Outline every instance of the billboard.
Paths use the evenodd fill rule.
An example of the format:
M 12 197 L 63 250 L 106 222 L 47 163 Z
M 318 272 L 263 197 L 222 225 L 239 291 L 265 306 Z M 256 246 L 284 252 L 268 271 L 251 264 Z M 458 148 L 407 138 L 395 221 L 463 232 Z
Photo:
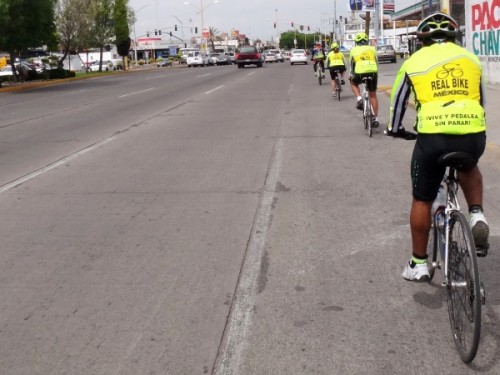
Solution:
M 483 69 L 488 80 L 500 84 L 500 17 L 498 11 L 498 0 L 470 0 L 465 2 L 465 13 L 471 16 L 465 18 L 466 26 L 465 32 L 466 36 L 466 48 L 478 56 L 483 65 Z

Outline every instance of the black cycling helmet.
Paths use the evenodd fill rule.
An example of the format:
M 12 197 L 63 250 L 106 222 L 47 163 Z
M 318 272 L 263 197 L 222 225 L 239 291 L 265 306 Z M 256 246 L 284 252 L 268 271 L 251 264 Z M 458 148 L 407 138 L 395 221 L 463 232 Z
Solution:
M 458 35 L 459 31 L 459 27 L 457 23 L 453 18 L 446 14 L 437 12 L 431 15 L 422 20 L 418 26 L 416 32 L 417 38 L 424 42 L 424 44 L 440 43 L 446 41 L 454 41 Z

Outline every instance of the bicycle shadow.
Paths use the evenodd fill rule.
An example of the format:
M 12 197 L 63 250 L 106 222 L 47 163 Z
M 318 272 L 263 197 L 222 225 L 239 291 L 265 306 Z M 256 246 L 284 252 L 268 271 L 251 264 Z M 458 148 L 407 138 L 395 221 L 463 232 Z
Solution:
M 500 321 L 500 315 L 497 311 L 496 307 L 500 306 L 500 279 L 498 276 L 498 271 L 495 265 L 499 263 L 496 260 L 497 256 L 496 252 L 490 253 L 489 258 L 479 258 L 479 267 L 481 278 L 486 290 L 486 305 L 482 305 L 481 334 L 481 339 L 477 355 L 473 362 L 465 365 L 470 369 L 478 372 L 491 373 L 500 373 L 498 370 L 500 361 L 500 333 L 498 329 Z M 428 285 L 433 289 L 416 292 L 413 296 L 414 301 L 429 309 L 435 310 L 443 308 L 447 310 L 447 297 L 446 288 L 442 286 L 443 278 L 438 270 L 437 273 L 432 281 Z M 490 237 L 491 248 L 494 248 L 494 242 L 500 242 L 495 238 Z

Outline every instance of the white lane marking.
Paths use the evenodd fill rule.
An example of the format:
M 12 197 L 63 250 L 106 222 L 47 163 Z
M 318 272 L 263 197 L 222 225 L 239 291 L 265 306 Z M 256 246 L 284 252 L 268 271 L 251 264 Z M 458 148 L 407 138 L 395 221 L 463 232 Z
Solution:
M 205 94 L 209 94 L 223 87 L 225 85 L 221 85 L 209 91 L 205 92 Z
M 248 73 L 248 76 L 250 76 L 256 73 L 257 72 L 252 72 Z
M 130 93 L 119 96 L 121 98 L 132 95 L 135 95 L 143 93 L 154 89 L 154 87 L 153 87 L 151 88 L 150 88 L 140 91 Z
M 257 282 L 261 268 L 264 249 L 271 219 L 272 206 L 277 194 L 276 186 L 281 170 L 283 155 L 283 146 L 281 138 L 276 144 L 273 159 L 269 168 L 268 177 L 256 216 L 240 277 L 237 288 L 233 297 L 233 303 L 222 343 L 219 349 L 219 357 L 214 369 L 214 375 L 232 375 L 238 373 L 240 358 L 246 344 L 246 335 L 251 323 L 251 317 L 258 288 Z
M 202 75 L 196 77 L 198 78 L 205 77 L 211 75 L 211 73 L 206 73 L 208 74 L 204 74 Z
M 48 165 L 37 170 L 27 175 L 17 179 L 7 184 L 0 187 L 0 194 L 12 188 L 22 184 L 32 179 L 68 162 L 109 142 L 113 140 L 117 136 L 113 136 L 102 141 L 89 146 L 66 157 Z

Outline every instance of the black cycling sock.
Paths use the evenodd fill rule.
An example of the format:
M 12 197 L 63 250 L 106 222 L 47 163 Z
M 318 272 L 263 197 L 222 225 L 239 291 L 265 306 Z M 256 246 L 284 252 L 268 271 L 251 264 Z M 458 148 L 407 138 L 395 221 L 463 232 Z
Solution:
M 469 208 L 469 213 L 471 213 L 477 209 L 479 209 L 482 213 L 483 211 L 483 207 L 480 205 L 474 204 L 476 205 L 471 205 Z

